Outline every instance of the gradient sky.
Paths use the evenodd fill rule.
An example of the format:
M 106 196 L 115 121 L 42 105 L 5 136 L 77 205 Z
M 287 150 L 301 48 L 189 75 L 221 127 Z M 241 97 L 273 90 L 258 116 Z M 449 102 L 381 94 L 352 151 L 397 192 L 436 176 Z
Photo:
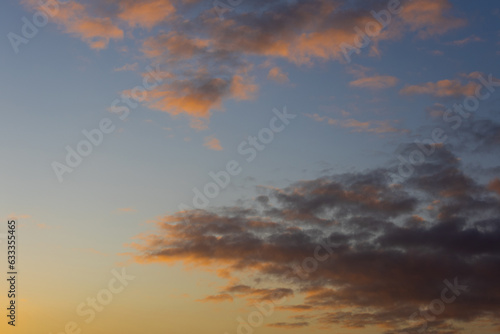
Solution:
M 2 121 L 0 125 L 1 181 L 0 212 L 3 222 L 15 217 L 19 224 L 19 277 L 18 324 L 14 330 L 1 321 L 2 332 L 60 334 L 71 320 L 80 325 L 84 334 L 237 333 L 239 317 L 246 319 L 261 302 L 281 302 L 252 332 L 265 334 L 284 333 L 416 333 L 424 318 L 409 319 L 414 312 L 425 311 L 454 277 L 470 287 L 429 323 L 426 333 L 500 333 L 500 270 L 500 158 L 500 94 L 500 7 L 495 1 L 407 0 L 399 4 L 383 29 L 372 13 L 389 13 L 392 1 L 331 0 L 213 1 L 148 0 L 62 1 L 5 1 L 0 12 Z M 90 324 L 75 312 L 78 305 L 107 287 L 115 269 L 136 277 Z M 71 172 L 58 176 L 53 166 L 66 164 L 67 148 L 75 149 L 87 137 L 81 132 L 97 129 L 104 118 L 114 127 Z M 196 193 L 213 181 L 209 173 L 223 171 L 230 160 L 238 162 L 241 170 L 204 208 L 192 203 Z M 258 136 L 280 112 L 296 116 L 249 162 L 241 151 L 249 148 L 249 136 Z M 303 278 L 293 273 L 292 267 L 314 254 L 315 248 L 327 239 L 333 253 Z M 160 82 L 128 105 L 123 99 L 151 80 L 151 69 Z M 368 26 L 372 29 L 366 45 L 346 57 L 348 45 L 355 47 Z M 441 139 L 423 148 L 415 142 L 429 141 L 438 132 Z M 28 28 L 48 10 L 36 33 Z M 9 302 L 1 291 L 1 306 Z M 126 105 L 130 113 L 122 117 Z

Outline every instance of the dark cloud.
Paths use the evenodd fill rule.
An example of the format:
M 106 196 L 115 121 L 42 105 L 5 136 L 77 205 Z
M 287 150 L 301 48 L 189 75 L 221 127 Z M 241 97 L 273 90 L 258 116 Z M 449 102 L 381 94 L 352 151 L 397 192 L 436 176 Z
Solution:
M 497 152 L 500 147 L 500 123 L 490 119 L 480 119 L 471 116 L 471 118 L 463 121 L 463 123 L 453 138 L 453 142 L 457 149 L 459 149 L 476 153 L 490 153 Z
M 427 321 L 428 333 L 458 333 L 461 328 L 454 327 L 458 320 L 466 322 L 478 319 L 491 319 L 500 315 L 500 286 L 497 279 L 500 274 L 500 183 L 496 177 L 485 184 L 465 172 L 460 160 L 444 146 L 438 146 L 432 156 L 400 184 L 391 183 L 388 170 L 380 169 L 330 176 L 308 181 L 300 181 L 282 189 L 270 189 L 256 198 L 260 209 L 245 206 L 188 212 L 189 220 L 180 215 L 168 216 L 158 223 L 158 232 L 142 238 L 141 243 L 134 245 L 138 252 L 135 260 L 141 262 L 185 262 L 201 267 L 217 266 L 220 276 L 237 281 L 240 273 L 253 273 L 257 285 L 237 284 L 222 288 L 219 295 L 208 298 L 216 301 L 239 297 L 254 301 L 269 300 L 297 295 L 305 299 L 302 305 L 279 306 L 278 310 L 302 312 L 304 316 L 315 316 L 306 322 L 323 326 L 338 324 L 352 328 L 376 325 L 387 327 L 387 333 L 396 333 L 421 327 L 422 316 L 409 320 L 413 313 L 429 309 L 431 302 L 441 297 L 447 282 L 467 286 L 442 313 Z M 281 323 L 277 327 L 294 326 Z

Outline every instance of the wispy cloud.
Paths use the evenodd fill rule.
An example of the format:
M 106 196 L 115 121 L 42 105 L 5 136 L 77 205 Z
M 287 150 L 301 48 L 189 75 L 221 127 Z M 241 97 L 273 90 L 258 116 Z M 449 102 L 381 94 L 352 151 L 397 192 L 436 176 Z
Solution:
M 206 137 L 204 142 L 204 146 L 212 150 L 219 151 L 220 151 L 223 149 L 221 145 L 219 140 L 214 136 L 209 136 L 207 137 Z
M 137 70 L 138 64 L 139 63 L 134 63 L 130 64 L 126 64 L 121 67 L 113 69 L 117 72 L 124 71 L 133 71 Z
M 465 82 L 459 79 L 445 79 L 435 82 L 429 82 L 417 85 L 408 85 L 399 91 L 404 95 L 418 95 L 425 94 L 437 97 L 450 97 L 473 96 L 479 84 L 477 81 L 469 80 Z M 478 72 L 472 72 L 468 77 L 477 73 Z
M 276 323 L 272 323 L 267 325 L 267 327 L 277 328 L 292 329 L 301 328 L 309 326 L 309 323 L 307 322 L 295 322 L 291 323 L 283 322 L 278 322 Z
M 379 134 L 398 133 L 406 133 L 410 132 L 406 129 L 396 128 L 398 121 L 383 120 L 365 121 L 360 121 L 352 118 L 348 119 L 335 119 L 325 116 L 321 116 L 317 114 L 305 114 L 309 117 L 318 122 L 324 122 L 330 125 L 349 129 L 353 132 L 362 132 Z
M 197 300 L 197 301 L 204 302 L 214 302 L 218 303 L 227 301 L 231 302 L 233 301 L 233 297 L 231 295 L 227 294 L 218 294 L 220 295 L 207 296 L 206 298 Z
M 268 78 L 275 81 L 279 83 L 285 83 L 289 82 L 289 79 L 287 75 L 278 67 L 274 67 L 270 69 L 268 73 Z
M 391 76 L 387 76 L 375 75 L 377 76 L 367 77 L 361 78 L 350 82 L 349 85 L 353 87 L 366 88 L 376 90 L 384 89 L 395 86 L 399 80 L 395 77 Z
M 459 40 L 452 41 L 447 43 L 449 45 L 457 46 L 461 47 L 471 43 L 478 42 L 484 42 L 484 40 L 477 36 L 473 35 Z

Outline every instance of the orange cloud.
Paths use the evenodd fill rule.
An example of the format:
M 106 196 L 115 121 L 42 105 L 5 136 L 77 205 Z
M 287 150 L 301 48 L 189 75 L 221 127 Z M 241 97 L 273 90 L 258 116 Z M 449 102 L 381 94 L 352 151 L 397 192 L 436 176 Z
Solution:
M 240 100 L 250 100 L 254 98 L 256 93 L 258 89 L 258 85 L 254 84 L 252 79 L 241 75 L 233 76 L 230 88 L 231 97 Z
M 266 288 L 256 289 L 246 285 L 235 285 L 227 287 L 222 291 L 229 293 L 233 293 L 241 297 L 246 297 L 252 303 L 259 301 L 267 301 L 280 300 L 287 297 L 293 297 L 294 293 L 292 289 L 284 288 Z
M 281 83 L 285 83 L 289 81 L 287 74 L 286 74 L 278 67 L 274 67 L 272 68 L 271 68 L 268 74 L 268 78 L 277 82 Z
M 208 136 L 210 137 L 206 137 L 205 140 L 204 146 L 212 150 L 214 150 L 219 151 L 223 149 L 221 145 L 219 140 L 213 136 Z
M 86 5 L 73 1 L 69 1 L 59 5 L 57 11 L 50 19 L 62 27 L 65 32 L 81 39 L 94 49 L 105 49 L 111 39 L 122 39 L 125 33 L 114 24 L 111 18 L 107 17 L 96 17 L 90 14 Z M 34 10 L 44 11 L 40 1 L 27 0 L 23 2 Z
M 285 306 L 278 306 L 277 309 L 280 310 L 296 312 L 300 312 L 307 311 L 312 309 L 312 306 L 310 305 L 289 305 Z
M 447 0 L 420 0 L 408 2 L 403 6 L 400 15 L 412 31 L 418 31 L 419 36 L 422 38 L 427 38 L 434 35 L 442 34 L 454 29 L 464 26 L 468 22 L 464 19 L 450 16 L 446 14 L 452 7 L 451 3 Z
M 191 126 L 197 128 L 206 128 L 205 122 L 202 119 L 208 120 L 212 110 L 222 110 L 222 103 L 225 98 L 231 98 L 237 100 L 247 100 L 253 98 L 254 94 L 258 87 L 253 83 L 253 79 L 239 75 L 235 75 L 231 78 L 215 77 L 211 76 L 202 69 L 189 80 L 176 77 L 168 82 L 149 91 L 146 98 L 146 102 L 150 108 L 166 112 L 174 115 L 185 114 L 192 118 Z
M 360 8 L 348 11 L 342 10 L 340 5 L 325 1 L 317 1 L 313 3 L 296 5 L 296 9 L 301 11 L 301 15 L 294 12 L 288 14 L 297 17 L 297 21 L 293 21 L 293 26 L 287 22 L 280 22 L 280 18 L 267 21 L 261 20 L 262 26 L 239 26 L 234 21 L 215 29 L 225 45 L 225 40 L 231 40 L 234 44 L 230 47 L 249 54 L 255 53 L 267 56 L 282 57 L 297 63 L 311 63 L 314 58 L 332 60 L 343 60 L 345 54 L 342 45 L 347 44 L 354 46 L 359 39 L 359 35 L 355 28 L 364 30 L 367 24 L 377 22 L 366 8 Z M 417 31 L 422 38 L 444 33 L 465 24 L 465 20 L 447 15 L 452 6 L 448 0 L 424 0 L 405 4 L 401 13 L 395 20 L 402 19 L 402 23 L 413 31 Z M 371 43 L 369 47 L 373 56 L 380 53 L 377 47 L 379 41 L 400 38 L 402 26 L 394 22 L 385 31 L 380 30 L 371 37 Z M 267 32 L 265 23 L 273 27 L 276 32 L 275 37 L 264 36 Z
M 215 295 L 209 296 L 203 299 L 198 300 L 196 301 L 203 302 L 214 302 L 218 303 L 228 301 L 232 302 L 233 301 L 233 297 L 231 295 L 227 294 L 217 294 L 219 295 Z
M 195 56 L 196 54 L 204 52 L 210 44 L 209 40 L 194 37 L 190 37 L 181 32 L 174 31 L 169 33 L 151 37 L 145 40 L 142 46 L 141 50 L 148 58 L 168 57 L 171 59 L 186 59 Z
M 31 219 L 32 217 L 31 215 L 27 214 L 18 214 L 12 213 L 7 217 L 10 219 L 15 219 L 13 220 L 22 219 Z
M 137 26 L 150 29 L 174 14 L 175 12 L 175 8 L 170 0 L 152 0 L 148 1 L 127 1 L 119 3 L 121 11 L 118 15 L 119 18 L 127 22 L 129 26 L 133 27 Z
M 186 114 L 191 118 L 191 127 L 202 129 L 207 128 L 207 122 L 213 110 L 219 110 L 223 108 L 222 104 L 225 99 L 232 98 L 238 100 L 247 100 L 253 98 L 258 87 L 253 83 L 253 79 L 247 76 L 245 69 L 235 69 L 229 77 L 225 65 L 221 68 L 208 67 L 206 61 L 197 58 L 202 56 L 212 57 L 213 55 L 210 51 L 211 41 L 189 36 L 175 31 L 149 38 L 144 42 L 141 49 L 146 57 L 162 62 L 167 58 L 169 67 L 174 68 L 181 73 L 170 72 L 167 78 L 168 82 L 151 90 L 148 95 L 147 103 L 150 108 L 166 112 L 173 115 Z
M 500 180 L 499 178 L 495 178 L 494 180 L 489 183 L 488 189 L 495 192 L 499 195 L 500 195 Z
M 267 301 L 275 301 L 280 300 L 287 297 L 291 297 L 294 295 L 293 290 L 285 288 L 263 289 L 256 289 L 246 285 L 234 285 L 223 288 L 219 294 L 209 296 L 203 299 L 196 300 L 202 302 L 215 302 L 217 303 L 227 301 L 233 301 L 237 297 L 242 298 L 246 298 L 250 305 L 254 304 L 258 302 Z M 226 276 L 225 278 L 230 278 L 230 276 Z
M 448 97 L 471 96 L 475 94 L 475 91 L 478 85 L 478 83 L 470 81 L 464 85 L 459 79 L 450 80 L 446 79 L 435 82 L 428 82 L 424 84 L 407 86 L 400 91 L 401 94 L 410 95 L 425 94 L 432 95 L 438 97 Z
M 59 6 L 59 13 L 52 19 L 68 33 L 81 39 L 95 49 L 105 49 L 112 40 L 122 40 L 125 35 L 131 38 L 138 35 L 143 39 L 141 50 L 145 57 L 155 64 L 165 65 L 169 69 L 168 82 L 149 91 L 146 107 L 175 115 L 184 114 L 191 118 L 191 127 L 205 128 L 213 110 L 222 110 L 224 102 L 229 99 L 246 100 L 253 99 L 259 87 L 253 82 L 249 57 L 261 55 L 264 61 L 276 58 L 282 58 L 297 64 L 313 64 L 317 61 L 333 60 L 344 61 L 347 51 L 345 45 L 356 46 L 361 41 L 357 29 L 364 30 L 368 23 L 378 25 L 368 7 L 363 3 L 349 5 L 341 1 L 317 0 L 290 2 L 270 1 L 267 11 L 260 11 L 257 3 L 247 2 L 249 8 L 232 11 L 231 17 L 222 21 L 200 1 L 148 0 L 111 0 L 110 6 L 104 6 L 95 0 L 83 3 L 72 1 Z M 367 46 L 369 56 L 380 55 L 378 45 L 381 40 L 396 40 L 409 30 L 414 31 L 424 37 L 442 33 L 465 24 L 464 20 L 450 16 L 451 5 L 448 0 L 422 0 L 407 3 L 387 28 L 372 35 Z M 395 86 L 397 79 L 387 76 L 378 76 L 371 78 L 359 78 L 351 83 L 353 87 L 376 89 Z M 268 72 L 268 78 L 283 83 L 288 81 L 287 75 L 277 66 Z M 39 8 L 38 0 L 23 0 L 33 8 Z M 164 24 L 164 29 L 158 33 L 151 28 Z M 139 34 L 134 34 L 134 29 L 147 28 Z
M 397 77 L 389 76 L 384 76 L 376 75 L 378 76 L 366 77 L 349 82 L 349 85 L 353 87 L 373 89 L 375 90 L 388 88 L 396 85 L 398 81 Z

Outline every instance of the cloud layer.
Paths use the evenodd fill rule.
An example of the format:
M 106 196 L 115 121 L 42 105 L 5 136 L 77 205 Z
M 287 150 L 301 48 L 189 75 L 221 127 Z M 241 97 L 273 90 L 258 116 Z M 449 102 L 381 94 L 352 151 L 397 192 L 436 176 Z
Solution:
M 291 317 L 290 323 L 274 323 L 271 327 L 290 328 L 339 325 L 349 328 L 377 326 L 388 333 L 413 332 L 423 326 L 424 318 L 419 312 L 429 311 L 429 304 L 441 296 L 446 280 L 468 286 L 467 291 L 460 294 L 440 315 L 426 321 L 431 333 L 460 333 L 460 323 L 481 319 L 492 319 L 500 315 L 500 291 L 497 281 L 500 270 L 500 183 L 497 177 L 484 183 L 465 173 L 459 159 L 445 147 L 438 146 L 435 153 L 400 184 L 391 183 L 390 170 L 377 169 L 364 172 L 336 175 L 295 183 L 283 189 L 269 189 L 247 205 L 203 211 L 195 210 L 168 216 L 157 222 L 157 232 L 139 237 L 140 241 L 131 245 L 137 250 L 135 260 L 142 263 L 157 262 L 173 263 L 179 262 L 216 271 L 222 277 L 230 279 L 230 284 L 220 289 L 219 294 L 207 297 L 206 301 L 230 301 L 234 298 L 244 298 L 253 302 L 278 296 L 299 298 L 303 304 L 281 306 L 279 311 L 297 313 L 302 317 L 311 317 L 306 321 Z M 237 283 L 242 274 L 254 278 L 251 284 Z
M 225 10 L 221 18 L 220 9 L 198 0 L 181 1 L 177 0 L 111 0 L 106 2 L 94 1 L 79 2 L 73 1 L 59 5 L 53 20 L 63 31 L 81 39 L 94 49 L 104 49 L 112 42 L 119 42 L 125 39 L 139 39 L 135 43 L 141 46 L 142 57 L 153 64 L 161 64 L 166 71 L 165 82 L 151 91 L 145 104 L 150 108 L 175 115 L 185 115 L 194 120 L 191 125 L 197 127 L 206 125 L 212 112 L 224 108 L 224 102 L 229 99 L 242 100 L 252 99 L 258 91 L 252 64 L 264 63 L 270 60 L 279 60 L 298 65 L 311 65 L 326 61 L 346 62 L 346 44 L 356 48 L 362 39 L 360 33 L 370 28 L 371 36 L 366 44 L 367 55 L 381 55 L 380 42 L 399 39 L 406 34 L 416 34 L 417 38 L 426 38 L 443 34 L 466 24 L 465 20 L 453 15 L 450 0 L 438 0 L 401 1 L 387 17 L 389 2 L 385 0 L 363 1 L 321 0 L 300 1 L 268 0 L 247 1 L 231 10 Z M 394 86 L 398 79 L 388 76 L 381 76 L 353 81 L 351 86 L 377 89 Z M 288 82 L 288 76 L 278 67 L 271 67 L 268 73 L 268 79 L 283 83 Z M 39 2 L 35 0 L 23 0 L 31 9 L 41 9 Z M 445 86 L 455 91 L 458 87 L 452 83 L 438 83 L 438 87 Z M 427 92 L 434 87 L 422 90 L 408 89 L 408 93 Z

